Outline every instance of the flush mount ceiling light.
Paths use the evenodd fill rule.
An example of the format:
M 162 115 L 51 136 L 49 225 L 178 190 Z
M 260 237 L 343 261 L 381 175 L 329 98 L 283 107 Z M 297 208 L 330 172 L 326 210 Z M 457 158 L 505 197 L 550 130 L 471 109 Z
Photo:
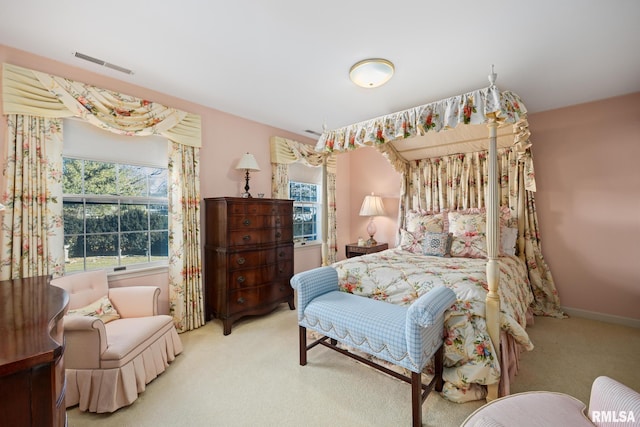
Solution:
M 366 88 L 373 88 L 381 86 L 391 79 L 395 69 L 393 63 L 387 60 L 378 58 L 361 60 L 352 66 L 349 73 L 351 80 L 357 85 Z

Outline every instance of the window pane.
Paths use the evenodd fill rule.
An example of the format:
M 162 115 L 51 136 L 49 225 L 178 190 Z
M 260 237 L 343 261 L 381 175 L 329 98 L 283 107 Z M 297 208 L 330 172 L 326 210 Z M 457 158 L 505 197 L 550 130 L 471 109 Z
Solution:
M 85 180 L 84 193 L 98 195 L 110 194 L 114 195 L 117 194 L 116 165 L 112 163 L 101 162 L 86 160 L 84 163 L 84 178 Z
M 84 205 L 80 202 L 63 202 L 64 234 L 69 235 L 82 234 L 84 231 Z
M 120 230 L 123 232 L 130 231 L 138 231 L 147 230 L 149 224 L 148 222 L 147 205 L 141 205 L 123 204 L 121 207 Z
M 161 197 L 165 198 L 168 197 L 168 173 L 167 169 L 153 168 L 149 168 L 149 197 Z
M 92 203 L 86 202 L 86 233 L 118 232 L 118 205 L 111 203 Z
M 122 257 L 143 257 L 143 259 L 136 262 L 147 262 L 148 250 L 149 236 L 148 232 L 138 233 L 122 233 L 121 238 L 121 249 L 120 253 Z
M 150 230 L 168 230 L 168 205 L 153 204 L 149 206 L 150 218 Z
M 101 263 L 106 262 L 110 265 L 117 265 L 118 245 L 117 234 L 101 234 L 97 235 L 88 235 L 86 238 L 86 248 L 87 264 L 99 262 Z M 115 258 L 115 260 L 106 261 L 110 258 Z
M 82 160 L 63 158 L 63 190 L 64 194 L 82 194 L 83 176 L 82 168 L 83 162 Z
M 131 165 L 120 165 L 118 178 L 119 184 L 118 186 L 120 194 L 124 196 L 139 196 L 146 197 L 148 194 L 148 186 L 147 177 L 149 170 L 149 168 Z
M 162 232 L 150 232 L 151 244 L 151 261 L 156 261 L 160 259 L 164 259 L 168 258 L 168 231 Z
M 65 260 L 65 272 L 80 271 L 84 271 L 84 236 L 65 236 L 64 240 Z M 66 218 L 65 220 L 65 228 L 66 226 Z

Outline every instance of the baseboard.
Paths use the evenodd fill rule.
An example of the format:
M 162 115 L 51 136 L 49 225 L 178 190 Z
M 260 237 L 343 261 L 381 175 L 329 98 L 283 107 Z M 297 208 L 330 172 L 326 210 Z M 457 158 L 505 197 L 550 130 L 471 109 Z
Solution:
M 635 328 L 640 328 L 640 319 L 636 319 L 602 313 L 567 307 L 560 307 L 564 312 L 570 316 L 585 318 L 604 322 L 609 323 L 618 324 Z

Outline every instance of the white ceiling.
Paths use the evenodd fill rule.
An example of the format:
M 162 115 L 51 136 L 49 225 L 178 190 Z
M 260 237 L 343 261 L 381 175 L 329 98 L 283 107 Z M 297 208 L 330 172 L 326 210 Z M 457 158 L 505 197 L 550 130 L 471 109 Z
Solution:
M 224 0 L 126 0 L 97 1 L 77 0 L 0 0 L 0 43 L 305 136 L 305 129 L 321 131 L 323 124 L 332 129 L 487 86 L 487 77 L 494 63 L 499 88 L 512 90 L 521 96 L 530 113 L 640 91 L 640 0 L 458 0 L 454 1 L 406 0 Z M 396 73 L 389 83 L 375 90 L 355 87 L 347 76 L 353 63 L 369 57 L 383 57 L 395 63 Z M 131 76 L 74 57 L 76 51 L 135 71 Z

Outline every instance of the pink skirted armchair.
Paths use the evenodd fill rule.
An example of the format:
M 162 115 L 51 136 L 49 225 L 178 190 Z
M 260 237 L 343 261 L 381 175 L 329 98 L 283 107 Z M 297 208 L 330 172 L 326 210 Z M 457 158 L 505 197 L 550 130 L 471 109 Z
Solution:
M 66 407 L 78 405 L 80 410 L 101 413 L 112 412 L 135 401 L 146 385 L 162 373 L 183 349 L 171 316 L 158 314 L 157 303 L 160 288 L 153 286 L 140 286 L 116 288 L 109 288 L 105 270 L 68 275 L 51 281 L 52 285 L 65 289 L 69 295 L 69 311 L 64 320 L 65 349 Z

